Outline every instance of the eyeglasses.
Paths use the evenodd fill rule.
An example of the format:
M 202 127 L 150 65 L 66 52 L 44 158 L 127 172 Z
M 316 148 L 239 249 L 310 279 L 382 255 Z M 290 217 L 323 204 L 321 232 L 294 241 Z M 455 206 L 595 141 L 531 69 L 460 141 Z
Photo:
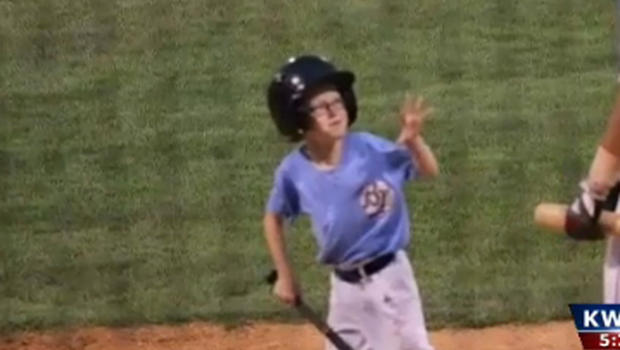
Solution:
M 344 108 L 344 102 L 340 97 L 330 102 L 325 103 L 315 106 L 308 106 L 308 112 L 312 117 L 317 118 L 322 118 L 328 116 L 329 112 L 333 113 L 342 111 Z

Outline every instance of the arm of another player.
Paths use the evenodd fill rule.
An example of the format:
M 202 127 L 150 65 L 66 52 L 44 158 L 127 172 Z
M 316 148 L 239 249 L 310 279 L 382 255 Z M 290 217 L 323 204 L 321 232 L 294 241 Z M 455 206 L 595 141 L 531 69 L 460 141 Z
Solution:
M 411 96 L 407 95 L 401 109 L 401 131 L 397 142 L 408 148 L 414 157 L 420 173 L 423 177 L 436 177 L 439 173 L 439 166 L 436 157 L 421 135 L 422 128 L 425 118 L 432 113 L 433 109 L 425 106 L 422 98 L 418 98 L 414 101 Z
M 615 106 L 609 118 L 605 132 L 600 145 L 597 150 L 594 158 L 591 164 L 588 176 L 588 184 L 592 189 L 605 195 L 608 189 L 612 187 L 617 182 L 618 172 L 620 172 L 620 91 L 616 97 Z
M 283 302 L 289 305 L 294 305 L 301 295 L 300 290 L 297 283 L 288 257 L 286 253 L 286 249 L 284 237 L 284 219 L 277 214 L 273 213 L 266 213 L 263 220 L 264 232 L 270 254 L 278 276 L 277 280 L 274 286 L 274 294 Z
M 616 98 L 615 106 L 609 118 L 606 129 L 601 142 L 591 163 L 587 179 L 581 183 L 581 192 L 568 210 L 565 231 L 575 239 L 602 238 L 598 222 L 601 211 L 612 186 L 617 183 L 620 169 L 620 92 Z
M 617 92 L 615 104 L 607 125 L 606 131 L 603 137 L 602 143 L 602 147 L 615 156 L 616 160 L 616 164 L 618 164 L 617 161 L 620 156 L 620 91 Z M 616 168 L 616 170 L 620 170 L 620 169 Z

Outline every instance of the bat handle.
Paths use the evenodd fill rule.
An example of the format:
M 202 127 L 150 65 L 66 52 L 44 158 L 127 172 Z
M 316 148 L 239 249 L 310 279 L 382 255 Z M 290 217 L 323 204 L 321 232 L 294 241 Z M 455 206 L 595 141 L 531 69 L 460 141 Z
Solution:
M 272 269 L 267 275 L 265 278 L 265 280 L 269 285 L 273 285 L 277 280 L 278 276 L 277 271 L 276 269 Z
M 325 335 L 334 346 L 337 350 L 354 350 L 340 335 L 325 322 L 321 318 L 318 314 L 314 312 L 312 308 L 307 305 L 300 299 L 299 303 L 296 307 L 300 314 L 304 316 L 304 318 L 311 322 L 321 333 Z
M 354 349 L 338 336 L 333 330 L 329 330 L 326 334 L 326 336 L 338 350 L 354 350 Z

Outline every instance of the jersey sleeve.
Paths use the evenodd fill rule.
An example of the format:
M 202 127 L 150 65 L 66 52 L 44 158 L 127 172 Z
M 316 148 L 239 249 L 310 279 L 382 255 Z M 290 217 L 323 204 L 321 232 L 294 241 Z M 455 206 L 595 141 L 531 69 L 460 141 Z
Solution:
M 272 187 L 269 196 L 266 207 L 266 212 L 277 214 L 287 219 L 292 220 L 299 215 L 299 200 L 297 192 L 284 166 L 280 165 L 276 170 Z
M 385 155 L 387 167 L 392 171 L 396 171 L 402 175 L 404 180 L 414 180 L 418 178 L 418 166 L 414 159 L 412 154 L 405 146 L 378 136 L 367 133 L 363 133 L 364 138 L 373 149 L 384 155 Z

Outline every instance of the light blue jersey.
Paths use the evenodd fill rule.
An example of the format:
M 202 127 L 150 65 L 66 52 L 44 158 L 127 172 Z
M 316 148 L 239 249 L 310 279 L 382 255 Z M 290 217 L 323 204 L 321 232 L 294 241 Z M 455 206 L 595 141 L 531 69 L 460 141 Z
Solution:
M 404 248 L 410 241 L 410 222 L 403 188 L 406 182 L 417 177 L 417 166 L 413 161 L 410 152 L 402 146 L 386 139 L 364 132 L 349 132 L 344 140 L 341 164 L 333 170 L 319 170 L 311 162 L 300 146 L 284 158 L 276 170 L 274 183 L 267 205 L 267 212 L 276 213 L 290 220 L 303 213 L 310 216 L 314 235 L 319 247 L 318 261 L 327 264 L 350 264 Z

